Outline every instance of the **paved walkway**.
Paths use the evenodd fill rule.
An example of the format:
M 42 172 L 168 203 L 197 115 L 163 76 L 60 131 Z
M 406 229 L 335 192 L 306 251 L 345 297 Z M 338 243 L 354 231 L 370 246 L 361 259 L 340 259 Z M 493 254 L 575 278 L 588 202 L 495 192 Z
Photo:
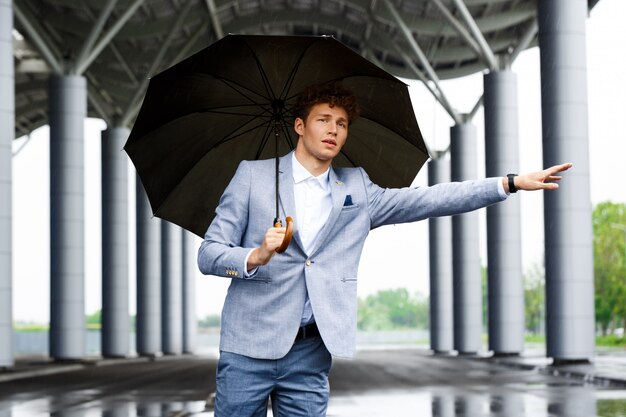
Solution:
M 432 356 L 427 350 L 411 349 L 379 349 L 360 352 L 355 360 L 335 360 L 331 374 L 331 400 L 327 415 L 343 417 L 392 416 L 449 417 L 514 416 L 626 417 L 626 353 L 614 352 L 610 355 L 600 354 L 591 365 L 550 366 L 549 361 L 539 356 L 527 355 L 521 358 L 498 359 Z M 40 360 L 20 361 L 12 371 L 0 372 L 0 416 L 130 416 L 212 416 L 211 394 L 215 389 L 214 380 L 216 360 L 215 355 L 87 361 L 71 364 L 53 364 Z

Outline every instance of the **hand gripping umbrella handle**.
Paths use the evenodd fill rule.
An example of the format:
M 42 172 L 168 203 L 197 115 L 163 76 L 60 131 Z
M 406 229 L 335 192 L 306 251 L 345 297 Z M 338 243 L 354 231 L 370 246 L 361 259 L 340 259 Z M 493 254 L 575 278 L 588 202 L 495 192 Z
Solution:
M 293 219 L 287 215 L 286 220 L 286 232 L 282 244 L 274 251 L 278 253 L 282 253 L 286 250 L 289 245 L 292 238 L 293 232 Z M 282 227 L 282 223 L 280 219 L 275 219 L 274 227 Z

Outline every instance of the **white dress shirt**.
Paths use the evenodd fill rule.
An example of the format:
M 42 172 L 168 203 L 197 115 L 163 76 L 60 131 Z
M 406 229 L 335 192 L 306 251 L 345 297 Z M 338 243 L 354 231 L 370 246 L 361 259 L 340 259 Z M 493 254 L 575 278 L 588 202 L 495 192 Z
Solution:
M 318 238 L 321 231 L 333 207 L 333 202 L 330 193 L 330 185 L 328 182 L 328 176 L 330 168 L 320 175 L 315 177 L 299 162 L 294 151 L 291 158 L 293 177 L 293 193 L 296 205 L 296 215 L 295 225 L 298 229 L 304 250 L 307 254 L 310 252 Z M 307 294 L 300 322 L 301 327 L 314 321 L 309 295 Z
M 305 252 L 309 253 L 317 239 L 321 230 L 328 218 L 332 209 L 332 200 L 329 179 L 330 168 L 316 178 L 295 158 L 295 151 L 292 155 L 292 172 L 294 183 L 294 197 L 296 209 L 294 227 L 298 230 Z M 309 298 L 307 293 L 301 321 L 301 325 L 311 324 L 314 320 Z M 245 258 L 244 265 L 245 276 L 248 277 L 255 274 L 258 268 L 246 271 L 248 259 L 254 249 L 252 249 Z
M 327 220 L 332 208 L 332 204 L 331 191 L 329 181 L 329 169 L 317 177 L 313 176 L 297 159 L 294 152 L 292 160 L 292 168 L 294 183 L 294 195 L 296 211 L 296 223 L 305 252 L 310 252 L 322 228 Z
M 297 159 L 294 152 L 292 155 L 292 170 L 294 182 L 294 195 L 296 211 L 295 216 L 295 224 L 306 253 L 310 253 L 319 237 L 320 232 L 327 220 L 332 209 L 332 204 L 331 191 L 329 181 L 329 168 L 317 177 L 312 175 Z M 301 325 L 305 325 L 314 321 L 313 314 L 309 298 L 307 294 L 301 321 Z

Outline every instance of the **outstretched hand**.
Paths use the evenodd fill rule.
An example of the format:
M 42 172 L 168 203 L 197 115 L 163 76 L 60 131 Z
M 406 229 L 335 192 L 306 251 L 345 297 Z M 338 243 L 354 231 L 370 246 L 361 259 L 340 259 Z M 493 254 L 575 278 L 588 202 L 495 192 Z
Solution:
M 554 190 L 559 188 L 559 184 L 555 182 L 561 180 L 562 178 L 558 173 L 563 172 L 571 168 L 574 164 L 570 163 L 563 163 L 565 164 L 556 165 L 543 170 L 517 176 L 514 179 L 514 183 L 517 190 L 524 190 L 528 191 L 541 190 Z M 505 177 L 503 181 L 504 188 L 507 193 L 509 192 L 508 179 Z

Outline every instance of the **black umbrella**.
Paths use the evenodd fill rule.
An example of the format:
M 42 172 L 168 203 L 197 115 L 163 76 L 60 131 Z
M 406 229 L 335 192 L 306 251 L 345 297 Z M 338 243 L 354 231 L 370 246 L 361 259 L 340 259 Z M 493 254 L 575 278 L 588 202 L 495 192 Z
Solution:
M 297 139 L 293 126 L 292 108 L 298 93 L 308 85 L 337 81 L 354 91 L 361 109 L 361 117 L 350 126 L 348 142 L 332 163 L 336 166 L 363 166 L 375 183 L 385 187 L 408 186 L 429 156 L 417 124 L 406 84 L 362 57 L 332 37 L 235 35 L 228 35 L 201 51 L 151 78 L 142 106 L 125 147 L 136 168 L 146 191 L 155 216 L 168 220 L 202 237 L 213 218 L 220 197 L 233 175 L 240 161 L 277 157 L 294 149 Z

